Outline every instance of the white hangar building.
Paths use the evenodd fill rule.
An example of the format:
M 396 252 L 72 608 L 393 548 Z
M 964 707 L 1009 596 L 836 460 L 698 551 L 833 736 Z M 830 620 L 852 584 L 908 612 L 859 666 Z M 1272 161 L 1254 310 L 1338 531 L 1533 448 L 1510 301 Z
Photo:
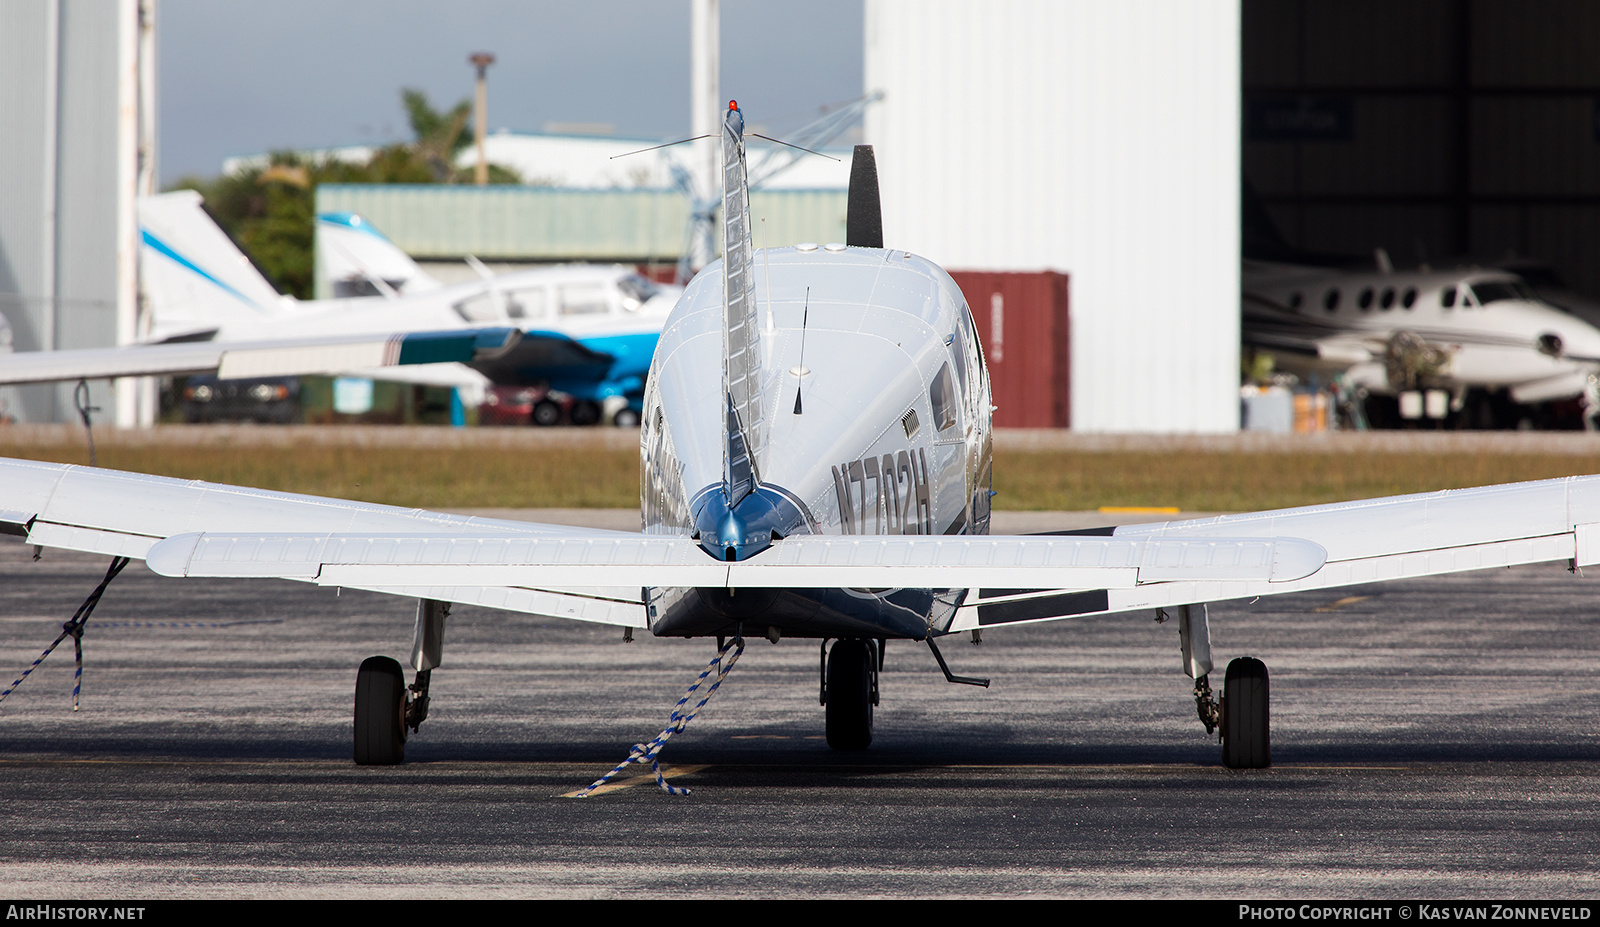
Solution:
M 1240 5 L 1236 0 L 1142 0 L 1123 4 L 1090 0 L 866 0 L 865 89 L 885 94 L 866 114 L 865 139 L 876 146 L 887 244 L 927 256 L 953 271 L 1062 271 L 1070 276 L 1070 424 L 1084 432 L 1229 432 L 1239 426 Z

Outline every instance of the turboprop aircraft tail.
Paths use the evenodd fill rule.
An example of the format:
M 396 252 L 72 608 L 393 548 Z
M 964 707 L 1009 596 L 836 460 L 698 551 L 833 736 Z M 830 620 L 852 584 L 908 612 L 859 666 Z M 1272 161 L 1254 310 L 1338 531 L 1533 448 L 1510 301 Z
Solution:
M 728 405 L 724 455 L 724 486 L 730 510 L 760 485 L 758 463 L 763 447 L 764 427 L 760 386 L 759 327 L 755 295 L 753 249 L 750 228 L 748 187 L 745 159 L 743 114 L 732 100 L 725 115 L 721 150 L 723 162 L 724 308 L 724 391 Z
M 280 295 L 201 207 L 202 197 L 194 191 L 182 190 L 139 199 L 138 210 L 141 235 L 140 279 L 152 318 L 151 340 L 204 336 L 228 322 L 258 319 L 283 312 L 293 300 Z

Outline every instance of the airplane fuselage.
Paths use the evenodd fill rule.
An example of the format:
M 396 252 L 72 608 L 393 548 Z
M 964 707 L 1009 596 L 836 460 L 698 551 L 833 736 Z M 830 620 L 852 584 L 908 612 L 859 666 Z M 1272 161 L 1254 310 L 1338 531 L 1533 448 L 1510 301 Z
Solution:
M 711 265 L 692 282 L 664 327 L 648 381 L 641 438 L 641 498 L 645 533 L 696 537 L 709 556 L 738 561 L 764 550 L 773 539 L 800 534 L 847 535 L 988 534 L 991 475 L 990 388 L 977 338 L 961 291 L 939 266 L 900 250 L 811 246 L 756 251 L 754 264 L 759 322 L 759 391 L 763 401 L 756 459 L 760 488 L 729 510 L 724 488 L 723 438 L 727 412 L 723 383 L 721 263 Z M 650 626 L 656 635 L 759 633 L 770 627 L 787 636 L 924 637 L 945 631 L 960 600 L 960 590 L 719 590 L 661 588 L 649 591 Z

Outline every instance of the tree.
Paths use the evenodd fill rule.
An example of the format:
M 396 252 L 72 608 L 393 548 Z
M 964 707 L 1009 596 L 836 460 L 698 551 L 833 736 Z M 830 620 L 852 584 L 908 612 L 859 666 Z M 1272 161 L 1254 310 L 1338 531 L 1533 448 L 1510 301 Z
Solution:
M 413 145 L 414 154 L 428 164 L 439 182 L 454 182 L 457 172 L 454 164 L 456 155 L 467 143 L 471 102 L 464 99 L 447 113 L 440 113 L 433 108 L 420 90 L 402 89 L 402 99 L 416 140 Z
M 314 284 L 314 233 L 315 187 L 321 183 L 457 183 L 471 180 L 471 169 L 454 168 L 455 155 L 468 144 L 470 102 L 464 100 L 444 114 L 435 110 L 421 91 L 404 89 L 401 96 L 416 140 L 381 147 L 363 163 L 353 163 L 329 157 L 308 157 L 292 151 L 271 152 L 266 164 L 210 179 L 184 177 L 170 189 L 194 189 L 204 196 L 207 211 L 280 291 L 302 299 L 311 298 Z M 523 181 L 513 169 L 490 165 L 490 184 L 518 184 Z

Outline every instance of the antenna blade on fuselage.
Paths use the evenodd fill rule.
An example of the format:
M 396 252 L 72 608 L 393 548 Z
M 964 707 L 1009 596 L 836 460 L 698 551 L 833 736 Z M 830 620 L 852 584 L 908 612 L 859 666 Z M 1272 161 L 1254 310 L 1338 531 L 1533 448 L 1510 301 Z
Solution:
M 724 477 L 730 505 L 760 482 L 758 462 L 763 448 L 763 418 L 760 388 L 759 326 L 755 298 L 753 251 L 750 229 L 748 190 L 743 135 L 745 119 L 732 100 L 725 115 L 722 144 L 724 189 L 723 216 L 724 246 L 724 391 L 730 406 L 724 452 Z

